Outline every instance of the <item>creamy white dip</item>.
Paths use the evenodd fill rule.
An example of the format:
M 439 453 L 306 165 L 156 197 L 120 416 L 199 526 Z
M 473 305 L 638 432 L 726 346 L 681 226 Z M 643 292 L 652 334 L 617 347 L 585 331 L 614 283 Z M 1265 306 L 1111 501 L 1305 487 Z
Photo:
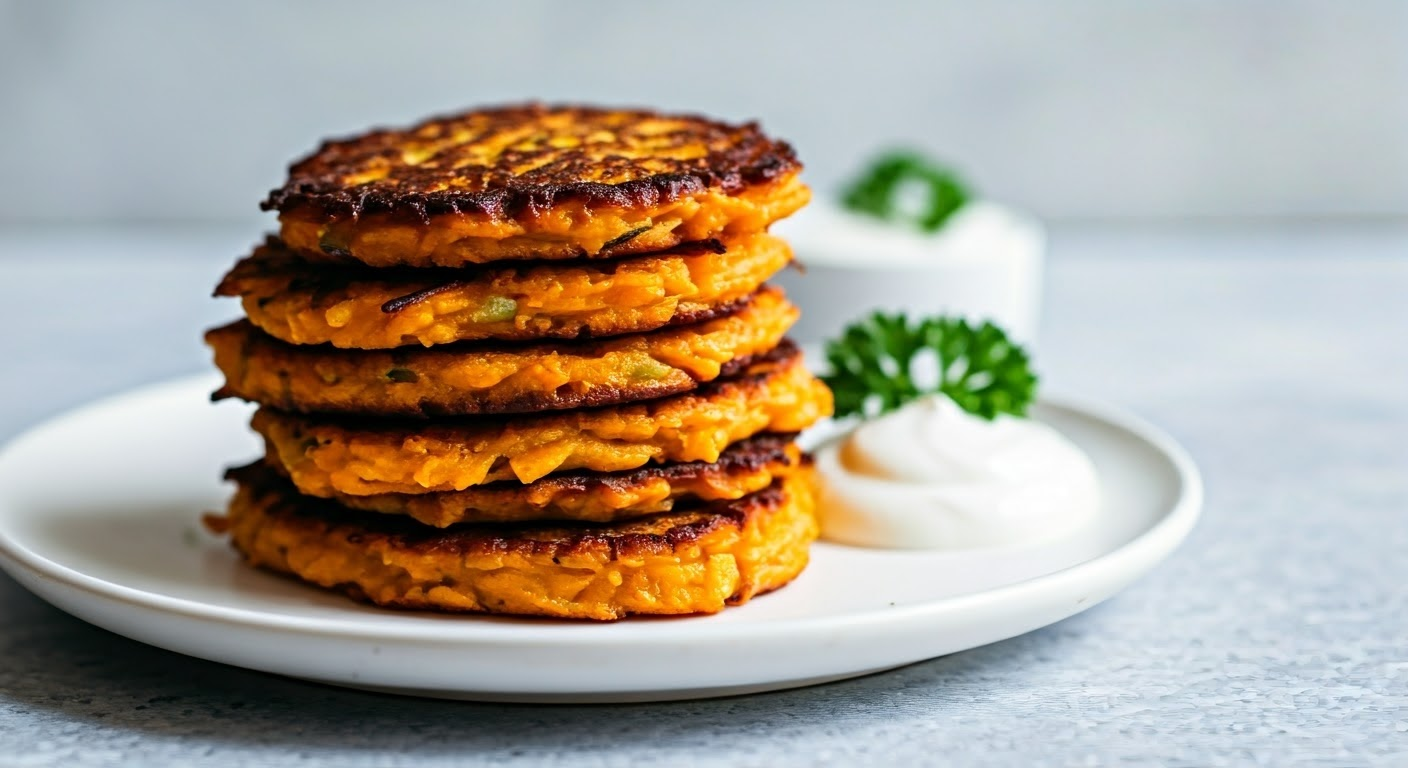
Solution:
M 1099 504 L 1099 487 L 1091 461 L 1078 447 L 1051 428 L 1034 420 L 1002 416 L 991 422 L 968 413 L 943 395 L 931 395 L 863 423 L 845 437 L 823 446 L 816 454 L 821 490 L 822 538 L 841 543 L 882 548 L 964 549 L 1010 546 L 1058 536 L 1091 519 Z

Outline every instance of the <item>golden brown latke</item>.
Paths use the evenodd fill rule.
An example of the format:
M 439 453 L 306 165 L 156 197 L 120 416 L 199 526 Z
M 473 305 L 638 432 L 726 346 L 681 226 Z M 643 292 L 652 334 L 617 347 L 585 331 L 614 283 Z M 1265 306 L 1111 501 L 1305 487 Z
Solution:
M 353 512 L 328 501 L 300 496 L 272 471 L 256 466 L 235 474 L 239 485 L 226 517 L 206 520 L 211 529 L 229 532 L 234 547 L 251 563 L 385 607 L 611 620 L 634 614 L 711 614 L 787 584 L 804 569 L 817 529 L 810 477 L 794 475 L 746 497 L 604 526 L 466 525 L 437 530 L 400 517 Z
M 460 523 L 493 523 L 542 521 L 613 522 L 667 511 L 701 500 L 712 501 L 737 499 L 768 487 L 776 479 L 793 473 L 810 462 L 793 442 L 793 435 L 764 434 L 733 444 L 714 462 L 681 462 L 610 473 L 580 471 L 551 475 L 526 485 L 515 481 L 502 481 L 455 491 L 424 494 L 334 495 L 330 498 L 350 509 L 405 516 L 441 528 Z M 266 465 L 282 471 L 276 463 Z
M 776 347 L 799 314 L 777 288 L 764 287 L 737 313 L 695 325 L 596 341 L 519 345 L 480 343 L 387 351 L 341 350 L 326 346 L 295 346 L 274 340 L 244 320 L 209 331 L 205 338 L 226 381 L 215 397 L 237 397 L 293 412 L 431 418 L 452 415 L 524 413 L 626 403 L 681 393 L 736 370 Z
M 583 469 L 601 472 L 631 470 L 655 462 L 716 461 L 728 445 L 761 432 L 796 432 L 832 412 L 831 392 L 807 370 L 797 349 L 786 343 L 736 377 L 708 384 L 695 392 L 663 399 L 610 407 L 508 417 L 479 417 L 423 423 L 393 423 L 298 416 L 263 407 L 256 412 L 251 425 L 267 440 L 267 459 L 278 462 L 302 493 L 317 496 L 454 491 L 505 479 L 529 483 L 555 472 Z
M 481 110 L 432 119 L 406 129 L 380 130 L 328 143 L 291 167 L 286 185 L 272 192 L 263 207 L 280 211 L 281 239 L 309 259 L 355 260 L 374 266 L 460 266 L 506 259 L 556 259 L 653 252 L 686 242 L 761 231 L 806 203 L 810 193 L 797 177 L 800 166 L 790 145 L 764 136 L 756 124 L 731 125 L 696 116 L 565 106 L 526 105 Z
M 605 337 L 700 321 L 727 313 L 792 260 L 791 250 L 783 240 L 759 233 L 723 243 L 687 244 L 665 253 L 615 260 L 443 270 L 373 270 L 310 265 L 292 256 L 280 242 L 272 238 L 227 274 L 215 291 L 217 296 L 239 296 L 249 321 L 276 338 L 294 344 L 330 344 L 345 348 L 375 349 L 487 339 L 518 340 Z

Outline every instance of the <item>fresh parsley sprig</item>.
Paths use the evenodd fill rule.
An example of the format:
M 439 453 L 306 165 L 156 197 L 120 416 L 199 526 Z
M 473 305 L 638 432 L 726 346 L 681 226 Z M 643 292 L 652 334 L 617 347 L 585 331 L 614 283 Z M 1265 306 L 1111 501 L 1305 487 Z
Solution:
M 822 377 L 835 394 L 836 415 L 870 417 L 896 408 L 927 393 L 943 393 L 968 412 L 992 421 L 1000 414 L 1024 416 L 1035 395 L 1038 379 L 1031 369 L 1028 352 L 1008 338 L 1002 329 L 988 321 L 976 326 L 959 317 L 929 317 L 911 322 L 904 314 L 876 313 L 848 326 L 841 336 L 826 343 L 824 352 L 831 372 Z
M 915 151 L 890 151 L 876 159 L 865 173 L 847 187 L 842 198 L 843 206 L 855 212 L 891 221 L 909 221 L 925 232 L 932 233 L 938 231 L 950 217 L 966 204 L 970 197 L 967 187 L 954 172 L 932 161 Z M 918 200 L 905 192 L 919 192 L 923 197 Z

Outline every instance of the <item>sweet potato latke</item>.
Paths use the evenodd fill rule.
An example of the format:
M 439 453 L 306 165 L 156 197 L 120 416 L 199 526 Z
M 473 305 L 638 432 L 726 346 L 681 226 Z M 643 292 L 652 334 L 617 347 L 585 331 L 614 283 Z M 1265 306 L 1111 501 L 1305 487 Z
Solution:
M 695 116 L 624 110 L 528 105 L 476 111 L 434 119 L 406 129 L 377 131 L 325 144 L 291 167 L 286 185 L 271 192 L 264 207 L 280 211 L 281 239 L 308 259 L 361 262 L 373 266 L 461 266 L 507 259 L 552 259 L 607 256 L 658 251 L 683 243 L 758 231 L 805 205 L 811 193 L 798 179 L 799 164 L 790 145 L 766 137 L 755 124 L 731 125 Z
M 333 494 L 332 498 L 346 508 L 408 517 L 439 528 L 462 523 L 546 521 L 610 522 L 667 511 L 696 500 L 734 500 L 768 487 L 775 479 L 789 475 L 810 463 L 792 441 L 793 435 L 764 434 L 733 444 L 721 454 L 717 462 L 687 462 L 658 465 L 611 473 L 581 471 L 549 475 L 527 485 L 511 480 L 470 487 L 465 490 L 422 494 L 383 494 L 368 496 Z M 266 465 L 282 471 L 276 463 Z
M 565 339 L 612 336 L 696 321 L 723 314 L 791 262 L 791 250 L 783 240 L 759 232 L 724 244 L 688 244 L 669 252 L 620 260 L 454 270 L 366 270 L 311 266 L 291 256 L 279 241 L 271 240 L 235 266 L 215 290 L 217 296 L 238 296 L 250 321 L 273 337 L 294 344 L 330 344 L 345 348 L 378 349 L 484 339 Z
M 716 460 L 729 444 L 762 432 L 796 432 L 832 412 L 831 392 L 806 370 L 798 350 L 786 343 L 736 377 L 706 385 L 698 391 L 669 398 L 619 406 L 523 416 L 400 424 L 342 421 L 293 415 L 261 407 L 251 424 L 268 442 L 268 458 L 279 463 L 301 492 L 316 496 L 455 491 L 490 482 L 513 479 L 527 484 L 554 472 L 582 469 L 610 473 L 657 463 Z
M 603 526 L 459 526 L 446 529 L 430 528 L 401 517 L 352 512 L 329 501 L 298 496 L 285 480 L 266 468 L 252 466 L 234 473 L 239 486 L 226 518 L 208 521 L 213 529 L 229 531 L 234 546 L 251 563 L 383 606 L 461 612 L 487 612 L 612 621 L 632 614 L 713 613 L 788 583 L 805 567 L 817 531 L 811 487 L 794 475 L 745 498 Z
M 737 313 L 699 324 L 603 340 L 530 345 L 414 348 L 390 351 L 339 350 L 326 346 L 295 346 L 274 340 L 243 321 L 209 331 L 205 337 L 226 380 L 216 397 L 234 396 L 291 411 L 427 418 L 451 415 L 534 412 L 630 402 L 686 392 L 733 370 L 777 347 L 799 311 L 784 299 L 779 289 L 764 287 Z

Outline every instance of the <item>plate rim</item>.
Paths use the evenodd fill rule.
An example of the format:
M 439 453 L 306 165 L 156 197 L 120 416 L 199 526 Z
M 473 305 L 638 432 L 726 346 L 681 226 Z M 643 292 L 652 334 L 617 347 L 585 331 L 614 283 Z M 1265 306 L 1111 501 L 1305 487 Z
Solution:
M 1061 394 L 1038 398 L 1037 404 L 1064 410 L 1134 436 L 1151 447 L 1174 468 L 1179 490 L 1175 503 L 1153 524 L 1132 539 L 1097 557 L 1045 574 L 987 590 L 904 605 L 749 624 L 722 624 L 705 622 L 631 623 L 642 631 L 588 634 L 594 629 L 621 623 L 550 622 L 484 623 L 471 620 L 417 624 L 377 623 L 372 615 L 330 619 L 265 614 L 253 609 L 231 607 L 153 592 L 100 579 L 44 557 L 12 539 L 4 522 L 8 512 L 0 506 L 0 567 L 15 576 L 12 569 L 21 567 L 36 577 L 81 590 L 99 599 L 190 619 L 342 640 L 378 640 L 463 643 L 508 643 L 549 648 L 601 644 L 615 647 L 658 643 L 681 633 L 696 641 L 711 635 L 723 635 L 733 640 L 762 639 L 834 627 L 838 621 L 855 630 L 872 625 L 935 620 L 978 603 L 1020 601 L 1026 595 L 1056 589 L 1069 580 L 1098 579 L 1103 572 L 1118 572 L 1128 563 L 1148 562 L 1140 575 L 1164 559 L 1187 538 L 1201 514 L 1204 492 L 1202 477 L 1188 451 L 1163 430 L 1124 409 L 1089 398 Z M 28 442 L 65 423 L 165 391 L 194 389 L 213 379 L 212 374 L 199 374 L 160 381 L 103 397 L 54 415 L 22 431 L 0 447 L 0 472 Z

